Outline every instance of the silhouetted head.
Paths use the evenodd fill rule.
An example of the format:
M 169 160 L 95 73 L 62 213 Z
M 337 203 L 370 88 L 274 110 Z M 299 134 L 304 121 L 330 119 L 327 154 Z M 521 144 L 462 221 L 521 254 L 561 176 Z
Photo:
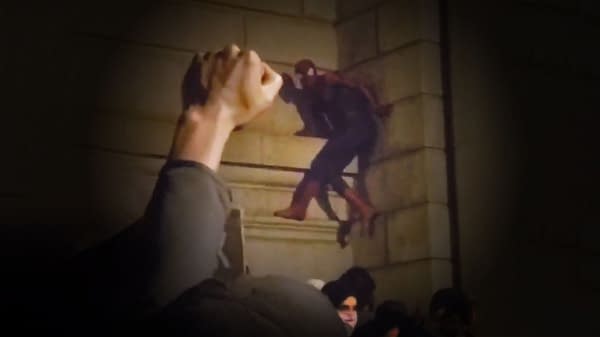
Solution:
M 332 304 L 336 309 L 339 316 L 343 323 L 349 326 L 353 329 L 356 325 L 357 321 L 357 303 L 358 303 L 356 295 L 354 291 L 350 285 L 339 281 L 328 282 L 321 290 L 329 299 Z
M 299 61 L 295 64 L 294 69 L 295 73 L 304 75 L 313 76 L 317 74 L 316 69 L 316 67 L 313 61 L 309 59 L 304 59 Z
M 338 280 L 349 284 L 355 291 L 357 295 L 359 310 L 363 309 L 367 306 L 372 306 L 374 301 L 374 294 L 376 287 L 375 281 L 367 270 L 361 267 L 352 267 L 341 275 Z
M 412 322 L 407 313 L 404 303 L 397 301 L 389 300 L 380 304 L 376 309 L 374 322 L 375 329 L 378 336 L 391 336 L 408 335 L 412 330 Z
M 295 77 L 296 82 L 302 89 L 306 88 L 310 89 L 314 87 L 317 83 L 318 76 L 316 67 L 313 61 L 309 59 L 304 59 L 297 62 L 294 67 Z
M 458 336 L 472 323 L 474 311 L 472 302 L 463 291 L 455 288 L 445 288 L 437 291 L 432 297 L 430 304 L 430 316 L 432 320 L 438 328 L 443 336 Z

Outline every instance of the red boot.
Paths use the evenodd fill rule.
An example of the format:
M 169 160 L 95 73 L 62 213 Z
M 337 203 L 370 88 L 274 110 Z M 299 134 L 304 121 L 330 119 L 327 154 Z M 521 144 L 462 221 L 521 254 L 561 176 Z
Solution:
M 294 192 L 291 204 L 288 208 L 274 212 L 274 216 L 301 221 L 305 220 L 307 209 L 313 197 L 317 196 L 321 187 L 318 181 L 309 179 L 305 176 L 297 186 Z
M 361 235 L 365 235 L 364 234 L 365 229 L 368 229 L 368 233 L 371 238 L 374 233 L 374 222 L 376 218 L 379 214 L 371 204 L 364 200 L 362 198 L 353 188 L 348 188 L 343 191 L 343 196 L 350 205 L 359 212 L 360 216 L 361 228 Z

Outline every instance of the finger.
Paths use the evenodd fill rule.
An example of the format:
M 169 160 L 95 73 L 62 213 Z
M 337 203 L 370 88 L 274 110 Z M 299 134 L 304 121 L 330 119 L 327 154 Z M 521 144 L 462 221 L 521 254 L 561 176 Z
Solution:
M 186 109 L 189 105 L 194 104 L 198 104 L 202 102 L 206 94 L 204 89 L 201 83 L 201 64 L 199 61 L 201 58 L 197 53 L 192 60 L 184 76 L 182 84 L 182 98 L 183 108 Z
M 243 79 L 243 90 L 249 108 L 253 110 L 264 105 L 265 99 L 262 88 L 262 78 L 265 68 L 257 53 L 252 50 L 244 54 L 245 73 Z
M 233 44 L 230 44 L 224 48 L 225 57 L 228 59 L 233 59 L 237 58 L 241 50 L 240 49 L 237 45 Z
M 223 86 L 224 82 L 226 78 L 226 73 L 225 75 L 226 70 L 224 66 L 224 62 L 223 58 L 217 56 L 214 63 L 213 73 L 212 73 L 210 81 L 211 85 L 211 90 L 220 90 Z
M 255 104 L 254 109 L 259 111 L 263 111 L 267 109 L 273 102 L 275 97 L 278 93 L 283 83 L 282 77 L 277 73 L 269 66 L 265 63 L 261 62 L 263 73 L 260 80 L 260 89 L 261 93 L 258 99 L 253 103 Z
M 224 86 L 233 90 L 237 92 L 238 91 L 244 75 L 245 71 L 245 63 L 243 58 L 237 58 L 233 63 L 233 68 L 228 75 L 227 79 Z
M 214 67 L 215 59 L 215 54 L 210 52 L 208 52 L 204 54 L 202 64 L 202 85 L 206 88 L 208 88 L 210 83 L 210 79 L 211 79 Z
M 190 63 L 184 75 L 184 79 L 182 85 L 182 86 L 185 90 L 187 86 L 188 87 L 192 86 L 195 82 L 200 83 L 200 79 L 198 78 L 201 74 L 200 63 L 196 62 L 198 58 L 196 54 Z
M 276 72 L 267 64 L 263 62 L 264 72 L 262 79 L 262 85 L 263 91 L 267 99 L 272 101 L 279 91 L 283 83 L 283 79 L 281 75 Z
M 235 65 L 241 51 L 239 47 L 235 44 L 231 44 L 227 46 L 223 49 L 225 61 L 224 64 L 226 72 L 226 75 L 230 75 L 229 74 L 233 69 Z

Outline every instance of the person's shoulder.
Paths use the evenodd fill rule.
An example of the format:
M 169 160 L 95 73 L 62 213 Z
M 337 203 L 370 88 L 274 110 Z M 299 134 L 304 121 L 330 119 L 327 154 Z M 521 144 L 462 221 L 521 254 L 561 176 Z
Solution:
M 233 296 L 243 302 L 249 310 L 257 312 L 277 326 L 290 333 L 290 336 L 346 336 L 345 331 L 342 323 L 333 307 L 326 297 L 316 288 L 298 280 L 280 276 L 251 277 L 245 276 L 235 281 L 231 288 Z
M 305 282 L 300 281 L 283 276 L 273 275 L 259 277 L 251 276 L 243 276 L 235 280 L 231 286 L 231 292 L 237 297 L 243 297 L 255 294 L 261 294 L 275 297 L 280 296 L 291 301 L 298 299 L 305 298 L 319 302 L 324 301 L 325 298 L 318 289 L 309 285 Z

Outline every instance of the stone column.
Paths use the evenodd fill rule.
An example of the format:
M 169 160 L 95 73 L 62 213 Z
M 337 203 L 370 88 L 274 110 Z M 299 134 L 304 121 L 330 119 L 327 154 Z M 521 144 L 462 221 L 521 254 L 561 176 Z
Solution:
M 377 283 L 377 301 L 392 299 L 402 300 L 411 308 L 418 307 L 421 312 L 426 311 L 430 295 L 439 288 L 450 286 L 452 269 L 450 257 L 449 221 L 447 200 L 446 160 L 442 103 L 443 97 L 441 80 L 438 12 L 437 0 L 363 1 L 338 1 L 339 20 L 337 26 L 340 68 L 347 77 L 371 83 L 376 89 L 382 103 L 393 103 L 393 110 L 390 116 L 382 120 L 383 128 L 377 149 L 366 172 L 366 184 L 372 203 L 384 214 L 377 224 L 375 237 L 370 240 L 353 233 L 353 245 L 355 264 L 369 268 Z

